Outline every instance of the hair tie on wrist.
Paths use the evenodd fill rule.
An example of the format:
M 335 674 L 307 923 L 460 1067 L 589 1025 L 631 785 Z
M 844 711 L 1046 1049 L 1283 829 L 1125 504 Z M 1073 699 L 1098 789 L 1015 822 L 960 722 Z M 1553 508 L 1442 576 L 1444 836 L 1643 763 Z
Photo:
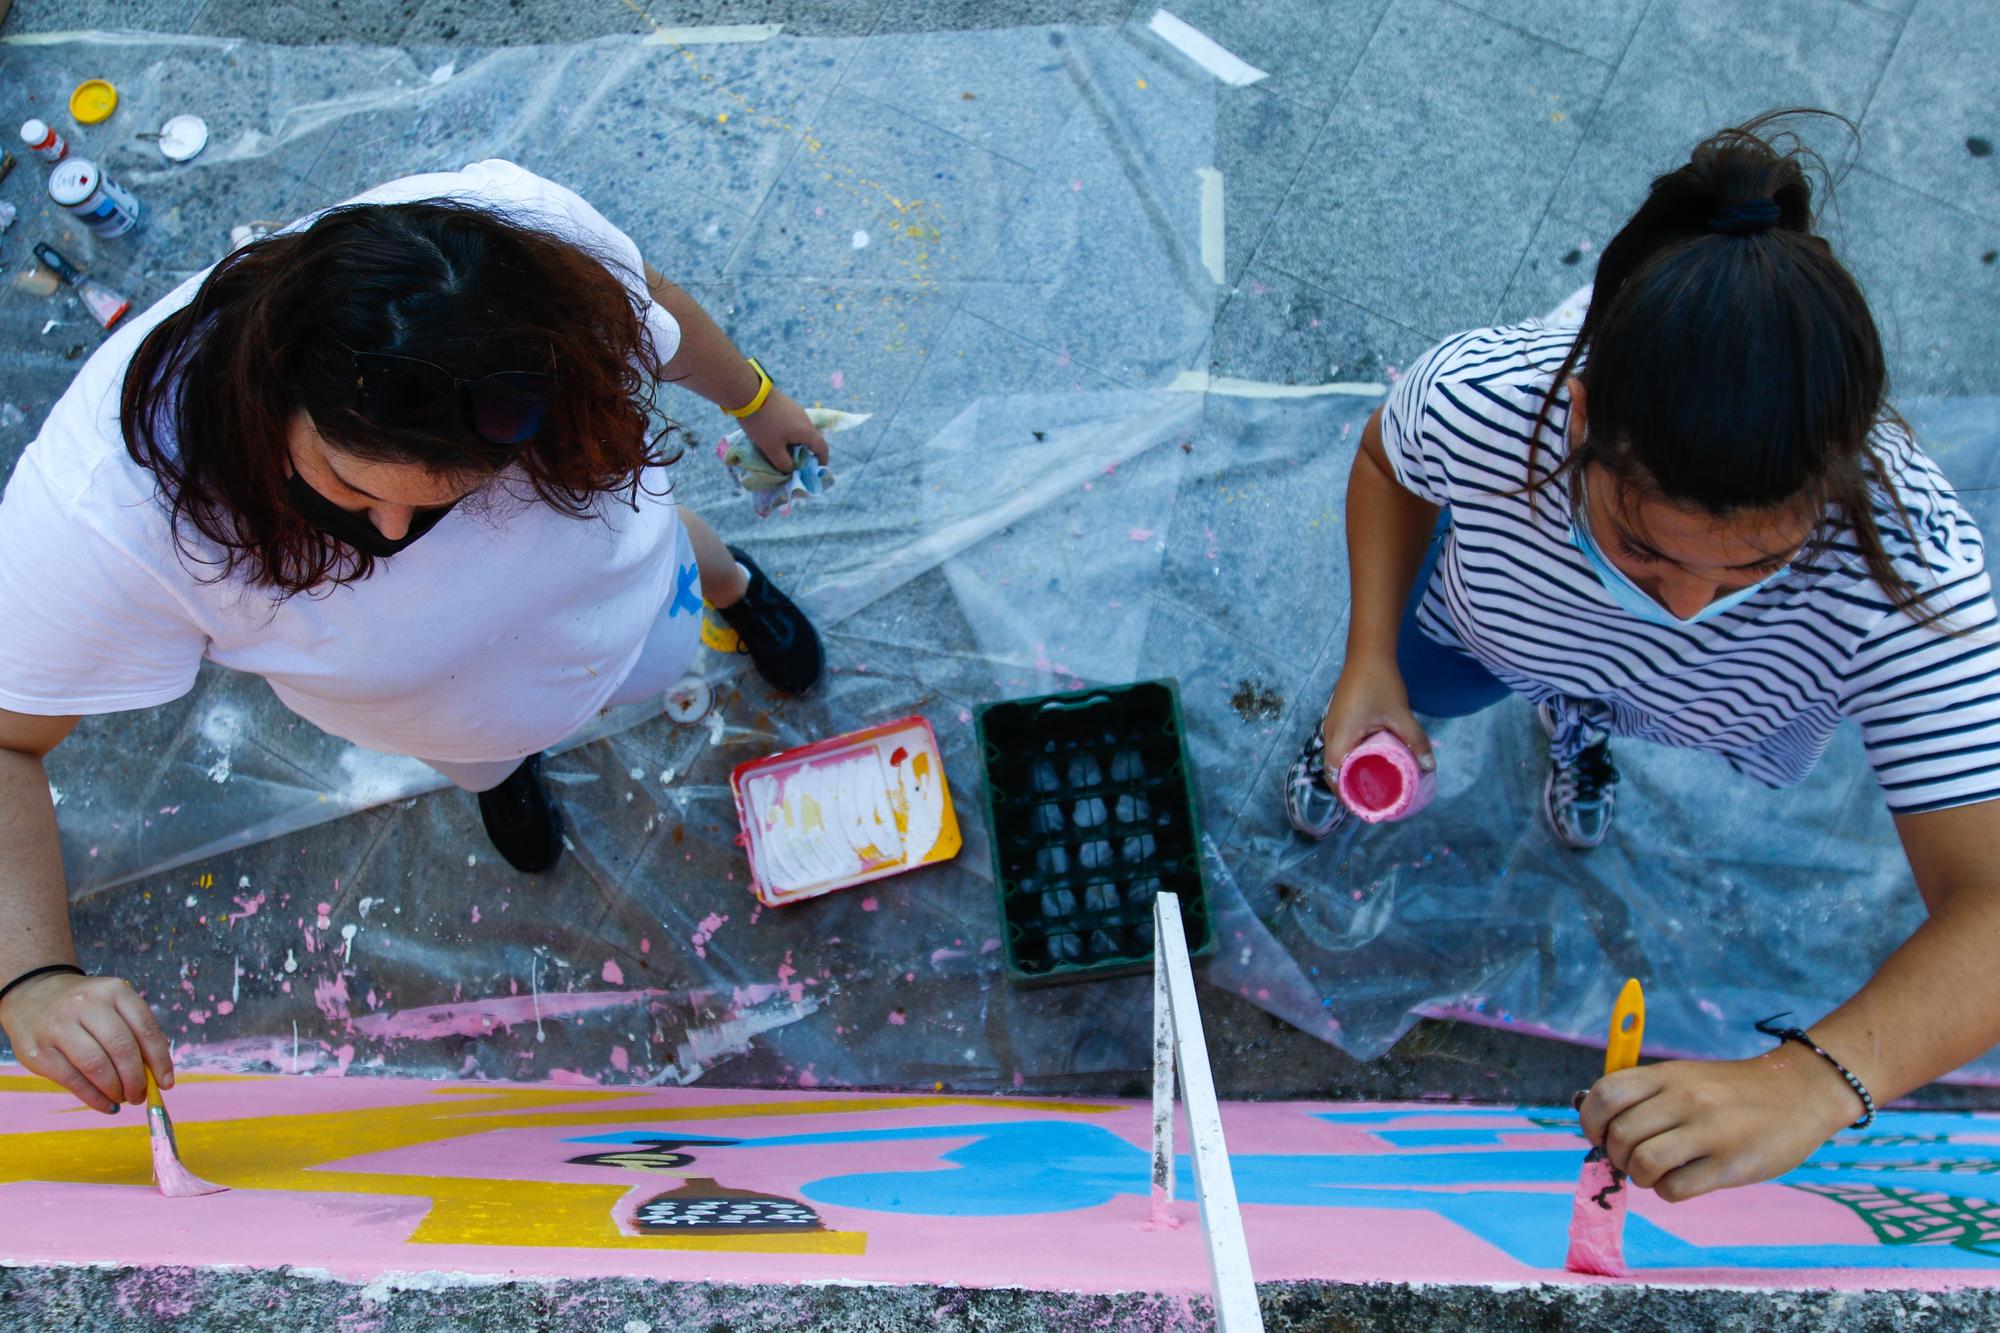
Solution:
M 7 995 L 23 984 L 41 976 L 60 972 L 73 974 L 79 976 L 89 976 L 83 969 L 75 965 L 58 963 L 35 968 L 21 974 L 0 988 L 0 1002 L 4 1002 Z
M 1815 1043 L 1804 1030 L 1794 1027 L 1775 1027 L 1776 1020 L 1789 1015 L 1782 1013 L 1756 1023 L 1755 1027 L 1759 1033 L 1779 1039 L 1781 1043 L 1796 1042 L 1808 1048 L 1829 1063 L 1850 1087 L 1860 1100 L 1864 1109 L 1862 1117 L 1847 1128 L 1852 1130 L 1865 1129 L 1873 1123 L 1876 1113 L 1876 1105 L 1872 1096 L 1860 1079 L 1845 1067 L 1839 1060 Z
M 1759 234 L 1775 226 L 1781 220 L 1781 211 L 1776 201 L 1767 197 L 1757 197 L 1718 207 L 1709 217 L 1708 228 L 1713 233 L 1736 236 L 1745 236 Z

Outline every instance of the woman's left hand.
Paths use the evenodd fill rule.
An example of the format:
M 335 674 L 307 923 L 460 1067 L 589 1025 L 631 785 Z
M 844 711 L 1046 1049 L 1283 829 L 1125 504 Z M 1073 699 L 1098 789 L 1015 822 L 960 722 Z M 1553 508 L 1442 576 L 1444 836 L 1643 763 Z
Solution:
M 1858 1099 L 1830 1065 L 1810 1050 L 1792 1043 L 1760 1057 L 1737 1061 L 1674 1061 L 1632 1068 L 1605 1076 L 1591 1088 L 1580 1108 L 1584 1133 L 1592 1144 L 1603 1144 L 1613 1165 L 1669 1202 L 1680 1202 L 1718 1189 L 1761 1182 L 1790 1171 L 1861 1114 Z
M 793 470 L 791 451 L 793 446 L 802 445 L 808 448 L 823 465 L 830 461 L 826 438 L 810 421 L 804 409 L 780 390 L 773 388 L 760 409 L 742 422 L 745 435 L 780 472 L 789 473 Z

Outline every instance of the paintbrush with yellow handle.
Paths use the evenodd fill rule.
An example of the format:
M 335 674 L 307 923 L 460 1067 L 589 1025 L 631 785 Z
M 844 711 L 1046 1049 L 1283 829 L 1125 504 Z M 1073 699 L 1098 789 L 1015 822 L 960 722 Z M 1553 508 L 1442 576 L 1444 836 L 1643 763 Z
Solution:
M 162 1194 L 170 1198 L 188 1198 L 223 1192 L 227 1189 L 204 1180 L 187 1170 L 180 1160 L 173 1126 L 150 1068 L 147 1074 L 147 1114 L 154 1179 Z
M 1613 1277 L 1629 1276 L 1623 1257 L 1623 1235 L 1627 1206 L 1626 1176 L 1612 1165 L 1603 1147 L 1594 1145 L 1587 1154 L 1573 1201 L 1566 1268 L 1574 1272 Z M 1636 1066 L 1644 1028 L 1644 996 L 1638 979 L 1628 979 L 1616 1001 L 1610 1025 L 1604 1065 L 1606 1075 Z

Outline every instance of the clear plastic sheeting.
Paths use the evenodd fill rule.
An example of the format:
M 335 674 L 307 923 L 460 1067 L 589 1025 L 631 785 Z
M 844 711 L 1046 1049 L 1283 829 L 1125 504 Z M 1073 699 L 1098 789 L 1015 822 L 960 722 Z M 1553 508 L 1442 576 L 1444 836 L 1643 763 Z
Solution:
M 647 711 L 612 718 L 548 765 L 573 846 L 564 870 L 532 882 L 497 867 L 464 797 L 411 798 L 437 782 L 420 764 L 353 751 L 288 715 L 260 683 L 216 673 L 174 707 L 91 722 L 51 760 L 67 863 L 80 890 L 140 881 L 81 904 L 84 946 L 141 981 L 192 1058 L 241 1067 L 692 1081 L 728 1062 L 731 1081 L 1057 1088 L 1070 1077 L 1145 1068 L 1151 1047 L 1145 978 L 1022 991 L 1004 982 L 970 711 L 982 701 L 1154 677 L 1177 677 L 1197 777 L 1220 944 L 1206 977 L 1359 1057 L 1380 1054 L 1424 1012 L 1596 1042 L 1623 977 L 1647 980 L 1650 1040 L 1661 1049 L 1732 1056 L 1763 1048 L 1750 1021 L 1787 1008 L 1811 1019 L 1850 993 L 1922 915 L 1893 831 L 1851 735 L 1801 789 L 1769 794 L 1710 758 L 1624 743 L 1618 833 L 1587 857 L 1560 849 L 1539 822 L 1545 754 L 1525 704 L 1437 726 L 1441 794 L 1421 817 L 1307 845 L 1285 828 L 1279 784 L 1335 681 L 1346 620 L 1344 482 L 1373 394 L 1283 399 L 1172 390 L 1182 373 L 1207 371 L 1222 289 L 1209 274 L 1203 172 L 1246 168 L 1256 140 L 1215 132 L 1228 88 L 1139 28 L 1017 29 L 677 48 L 629 39 L 491 52 L 414 52 L 101 38 L 0 49 L 9 78 L 52 97 L 86 74 L 114 79 L 124 98 L 105 163 L 148 207 L 143 228 L 117 243 L 66 235 L 84 266 L 148 300 L 217 256 L 233 224 L 300 215 L 395 175 L 502 155 L 582 190 L 807 401 L 874 415 L 835 440 L 838 488 L 761 522 L 712 456 L 716 420 L 693 401 L 675 408 L 701 432 L 672 474 L 678 494 L 794 591 L 826 632 L 830 673 L 811 699 L 777 700 L 737 663 L 703 658 L 714 707 L 688 724 Z M 749 894 L 727 777 L 738 762 L 916 711 L 934 723 L 967 839 L 956 862 L 793 907 L 764 911 Z M 1991 401 L 1905 404 L 1921 435 L 1988 521 L 2000 415 Z M 45 414 L 83 326 L 40 340 L 51 307 L 15 296 L 0 309 L 17 395 Z M 130 135 L 184 109 L 210 121 L 211 148 L 187 167 L 167 167 Z M 15 234 L 65 234 L 48 213 Z

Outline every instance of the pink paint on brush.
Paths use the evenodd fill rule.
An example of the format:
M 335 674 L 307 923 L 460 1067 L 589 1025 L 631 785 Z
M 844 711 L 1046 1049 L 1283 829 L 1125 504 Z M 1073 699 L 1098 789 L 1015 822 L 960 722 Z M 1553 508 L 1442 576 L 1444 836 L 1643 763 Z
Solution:
M 172 1124 L 156 1090 L 149 1081 L 148 1118 L 154 1179 L 162 1194 L 169 1198 L 189 1198 L 225 1192 L 225 1188 L 202 1179 L 186 1169 L 179 1159 Z
M 1609 1277 L 1630 1277 L 1623 1256 L 1623 1232 L 1628 1204 L 1626 1178 L 1612 1166 L 1601 1150 L 1594 1147 L 1587 1157 L 1573 1199 L 1566 1268 L 1572 1272 Z
M 1347 754 L 1339 767 L 1338 790 L 1342 800 L 1359 818 L 1371 823 L 1399 820 L 1413 815 L 1429 804 L 1436 794 L 1436 773 L 1422 769 L 1413 751 L 1392 733 L 1382 730 L 1371 735 Z

